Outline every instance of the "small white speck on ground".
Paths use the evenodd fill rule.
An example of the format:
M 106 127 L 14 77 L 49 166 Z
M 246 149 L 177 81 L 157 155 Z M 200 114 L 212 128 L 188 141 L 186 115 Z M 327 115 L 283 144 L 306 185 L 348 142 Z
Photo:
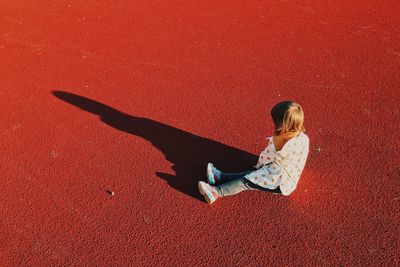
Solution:
M 320 153 L 321 152 L 321 148 L 318 146 L 314 146 L 314 150 L 316 153 Z
M 110 190 L 106 190 L 106 191 L 110 196 L 114 196 L 115 194 L 115 192 Z

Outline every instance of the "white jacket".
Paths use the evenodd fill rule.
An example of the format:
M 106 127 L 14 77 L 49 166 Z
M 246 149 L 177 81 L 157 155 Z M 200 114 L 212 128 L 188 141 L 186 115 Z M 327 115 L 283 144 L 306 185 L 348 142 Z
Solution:
M 279 186 L 283 195 L 289 195 L 295 190 L 301 174 L 304 168 L 309 151 L 309 139 L 307 135 L 301 132 L 299 135 L 290 139 L 283 147 L 280 151 L 276 151 L 272 137 L 266 138 L 269 140 L 268 145 L 261 153 L 256 167 L 258 170 L 247 175 L 245 178 L 254 183 L 265 188 L 271 189 L 275 189 Z

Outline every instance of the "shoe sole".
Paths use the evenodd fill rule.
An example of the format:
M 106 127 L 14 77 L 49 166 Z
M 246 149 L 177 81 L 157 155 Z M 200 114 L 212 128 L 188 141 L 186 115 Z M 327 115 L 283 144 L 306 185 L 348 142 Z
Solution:
M 214 175 L 212 171 L 213 164 L 209 163 L 208 162 L 207 169 L 207 178 L 208 182 L 210 185 L 214 185 L 215 183 Z
M 198 188 L 201 195 L 203 195 L 205 199 L 208 204 L 212 204 L 215 200 L 216 199 L 212 196 L 211 192 L 209 192 L 203 183 L 199 182 L 198 184 Z

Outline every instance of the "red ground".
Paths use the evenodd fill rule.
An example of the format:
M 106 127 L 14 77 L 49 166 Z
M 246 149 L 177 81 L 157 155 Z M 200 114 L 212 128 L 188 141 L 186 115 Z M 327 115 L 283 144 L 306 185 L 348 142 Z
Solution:
M 1 109 L 0 140 L 1 192 L 0 197 L 0 264 L 4 266 L 94 265 L 104 266 L 173 265 L 233 266 L 237 265 L 399 265 L 400 241 L 399 125 L 400 5 L 398 1 L 164 1 L 27 0 L 23 1 L 1 1 L 0 6 L 0 103 Z M 253 164 L 256 156 L 265 146 L 264 138 L 273 131 L 268 109 L 282 99 L 295 99 L 304 106 L 311 147 L 308 163 L 296 191 L 289 198 L 261 192 L 247 192 L 219 201 L 210 207 L 197 194 L 196 181 L 204 178 L 206 163 L 212 161 L 225 170 L 237 170 Z

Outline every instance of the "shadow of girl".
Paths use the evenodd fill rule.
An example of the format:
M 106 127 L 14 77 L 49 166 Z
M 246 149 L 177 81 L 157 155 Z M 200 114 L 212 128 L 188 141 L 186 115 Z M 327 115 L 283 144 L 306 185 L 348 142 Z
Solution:
M 134 135 L 139 136 L 147 140 L 164 154 L 166 159 L 173 164 L 173 169 L 177 175 L 174 176 L 169 174 L 161 173 L 156 171 L 157 176 L 167 181 L 170 186 L 188 195 L 198 199 L 202 199 L 197 190 L 197 181 L 205 177 L 207 162 L 213 162 L 219 168 L 230 171 L 240 171 L 254 165 L 257 161 L 257 157 L 251 153 L 202 137 L 150 119 L 133 116 L 126 114 L 106 105 L 79 95 L 61 91 L 53 91 L 53 95 L 62 100 L 81 109 L 99 116 L 101 121 L 118 130 Z

